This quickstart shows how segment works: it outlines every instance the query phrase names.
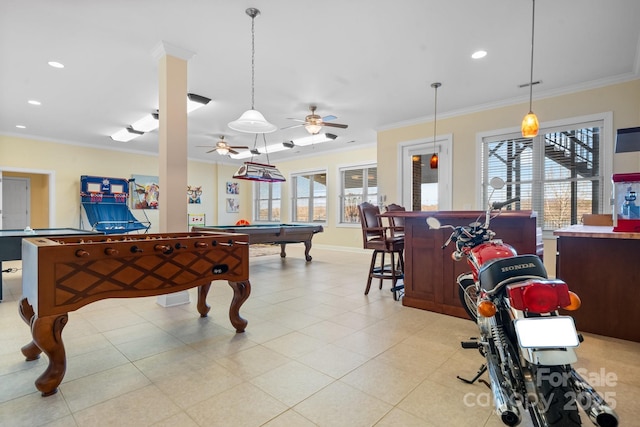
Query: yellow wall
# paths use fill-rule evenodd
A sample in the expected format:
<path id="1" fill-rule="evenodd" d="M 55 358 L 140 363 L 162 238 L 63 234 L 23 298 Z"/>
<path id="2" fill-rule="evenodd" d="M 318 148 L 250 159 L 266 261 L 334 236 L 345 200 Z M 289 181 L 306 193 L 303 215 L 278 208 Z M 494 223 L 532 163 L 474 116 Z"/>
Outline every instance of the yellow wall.
<path id="1" fill-rule="evenodd" d="M 52 227 L 80 227 L 80 175 L 88 175 L 123 178 L 131 178 L 131 174 L 148 175 L 158 175 L 158 165 L 157 156 L 106 150 L 0 135 L 0 169 L 27 169 L 30 173 L 37 170 L 53 171 L 55 203 L 54 223 L 47 226 Z M 189 205 L 189 212 L 206 214 L 208 224 L 215 216 L 217 189 L 217 181 L 216 177 L 217 165 L 200 162 L 189 161 L 188 180 L 189 185 L 203 185 L 202 205 Z M 147 210 L 146 212 L 152 224 L 151 232 L 157 232 L 159 224 L 157 211 Z M 46 200 L 32 202 L 32 212 L 41 209 Z M 142 219 L 140 212 L 134 210 L 134 215 Z M 185 203 L 187 203 L 187 193 L 185 187 Z"/>
<path id="2" fill-rule="evenodd" d="M 453 134 L 453 145 L 452 204 L 453 210 L 463 210 L 465 204 L 474 205 L 480 184 L 478 179 L 477 158 L 480 154 L 477 144 L 477 134 L 490 131 L 507 129 L 518 132 L 521 121 L 528 110 L 528 104 L 520 104 L 437 120 L 438 135 Z M 611 134 L 615 142 L 615 129 L 640 126 L 640 79 L 628 82 L 575 93 L 542 99 L 533 101 L 533 109 L 540 121 L 541 127 L 547 122 L 608 112 L 613 112 L 613 129 L 604 130 Z M 399 200 L 397 181 L 399 174 L 399 144 L 406 141 L 431 141 L 433 137 L 433 122 L 428 122 L 381 131 L 378 135 L 377 157 L 380 194 L 387 194 L 390 200 Z M 614 147 L 611 146 L 613 161 L 613 173 L 632 172 L 640 172 L 640 153 L 613 154 Z M 556 250 L 555 239 L 547 239 L 545 243 L 545 264 L 551 276 L 555 275 L 555 256 Z"/>
<path id="3" fill-rule="evenodd" d="M 477 145 L 477 134 L 490 131 L 505 129 L 519 130 L 522 119 L 528 110 L 528 103 L 467 114 L 438 120 L 437 127 L 438 135 L 453 134 L 453 198 L 452 205 L 454 210 L 463 209 L 463 204 L 474 203 L 480 182 L 478 182 L 476 169 L 477 161 L 476 156 L 480 155 Z M 534 101 L 533 108 L 539 119 L 542 128 L 548 122 L 606 112 L 613 112 L 613 129 L 607 130 L 615 135 L 615 129 L 640 126 L 640 79 L 625 83 Z M 433 137 L 433 122 L 428 122 L 378 132 L 378 145 L 377 152 L 380 188 L 380 194 L 386 194 L 391 200 L 400 198 L 397 180 L 399 175 L 398 164 L 399 160 L 398 147 L 401 142 L 420 140 L 431 141 Z M 640 156 L 637 152 L 613 155 L 613 173 L 640 171 Z"/>

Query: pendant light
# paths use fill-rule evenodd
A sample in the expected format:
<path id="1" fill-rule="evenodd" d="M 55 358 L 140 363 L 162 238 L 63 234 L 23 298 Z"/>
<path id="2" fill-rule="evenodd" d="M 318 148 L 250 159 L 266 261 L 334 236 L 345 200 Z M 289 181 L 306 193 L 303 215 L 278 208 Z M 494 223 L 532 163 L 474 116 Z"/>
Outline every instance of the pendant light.
<path id="1" fill-rule="evenodd" d="M 523 138 L 532 138 L 538 135 L 539 128 L 539 124 L 537 116 L 532 112 L 532 98 L 533 78 L 534 44 L 535 13 L 535 0 L 532 0 L 532 25 L 531 48 L 530 78 L 529 89 L 530 87 L 529 112 L 523 119 L 521 128 Z"/>
<path id="2" fill-rule="evenodd" d="M 431 83 L 431 87 L 435 90 L 434 113 L 434 135 L 433 139 L 434 151 L 432 156 L 430 160 L 430 165 L 431 169 L 438 169 L 438 157 L 436 145 L 436 136 L 437 114 L 437 92 L 438 88 L 442 85 L 440 82 Z"/>
<path id="3" fill-rule="evenodd" d="M 251 109 L 246 111 L 236 120 L 228 123 L 229 128 L 240 132 L 249 133 L 270 133 L 277 130 L 277 126 L 267 121 L 263 115 L 254 108 L 255 76 L 255 28 L 254 30 L 255 17 L 259 15 L 260 11 L 255 8 L 248 8 L 245 12 L 252 20 L 251 32 L 252 36 L 252 51 L 251 74 L 252 79 L 251 84 Z"/>

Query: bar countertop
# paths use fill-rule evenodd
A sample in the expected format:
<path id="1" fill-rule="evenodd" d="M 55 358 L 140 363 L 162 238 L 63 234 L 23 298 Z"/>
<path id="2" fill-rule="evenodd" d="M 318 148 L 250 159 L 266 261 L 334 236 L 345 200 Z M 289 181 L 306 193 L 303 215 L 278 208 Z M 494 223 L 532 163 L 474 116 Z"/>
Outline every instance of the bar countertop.
<path id="1" fill-rule="evenodd" d="M 610 239 L 640 239 L 640 233 L 628 232 L 614 232 L 612 226 L 596 226 L 573 225 L 553 231 L 554 236 L 569 237 L 603 238 Z"/>

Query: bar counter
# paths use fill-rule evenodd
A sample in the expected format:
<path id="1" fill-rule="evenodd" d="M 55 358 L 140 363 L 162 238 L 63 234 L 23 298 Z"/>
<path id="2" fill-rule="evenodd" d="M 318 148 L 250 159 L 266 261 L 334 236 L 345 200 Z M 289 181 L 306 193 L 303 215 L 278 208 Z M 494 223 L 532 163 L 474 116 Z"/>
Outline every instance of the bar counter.
<path id="1" fill-rule="evenodd" d="M 557 238 L 557 247 L 556 276 L 566 282 L 571 290 L 577 293 L 583 302 L 580 310 L 565 313 L 573 316 L 578 330 L 612 337 L 640 342 L 640 313 L 636 297 L 640 280 L 640 265 L 637 260 L 640 249 L 640 233 L 622 232 L 613 232 L 612 226 L 592 226 L 574 225 L 553 232 Z"/>
<path id="2" fill-rule="evenodd" d="M 403 305 L 460 317 L 467 318 L 466 313 L 460 304 L 456 279 L 459 274 L 471 270 L 465 261 L 454 262 L 451 257 L 455 245 L 451 244 L 443 250 L 442 246 L 452 231 L 449 227 L 436 230 L 430 229 L 426 223 L 426 217 L 436 217 L 444 225 L 466 225 L 477 220 L 484 221 L 484 211 L 391 211 L 380 215 L 384 217 L 399 217 L 404 219 L 405 227 L 405 269 L 404 274 L 405 294 L 402 300 Z M 519 254 L 542 254 L 542 242 L 537 240 L 536 223 L 536 214 L 530 211 L 504 211 L 492 220 L 490 228 L 496 233 L 496 239 L 502 239 L 516 249 Z"/>

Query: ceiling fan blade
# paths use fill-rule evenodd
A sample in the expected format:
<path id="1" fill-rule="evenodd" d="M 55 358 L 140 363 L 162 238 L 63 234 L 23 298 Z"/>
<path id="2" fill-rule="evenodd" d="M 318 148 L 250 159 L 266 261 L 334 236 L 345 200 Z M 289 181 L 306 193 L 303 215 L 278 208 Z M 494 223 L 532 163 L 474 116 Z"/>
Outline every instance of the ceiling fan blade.
<path id="1" fill-rule="evenodd" d="M 281 130 L 289 129 L 299 127 L 301 127 L 305 125 L 305 122 L 300 123 L 302 124 L 298 124 L 294 125 L 281 128 Z"/>
<path id="2" fill-rule="evenodd" d="M 208 145 L 206 146 L 195 146 L 197 147 L 206 148 L 210 148 L 214 146 Z"/>
<path id="3" fill-rule="evenodd" d="M 333 115 L 329 115 L 322 117 L 322 121 L 324 122 L 333 120 L 337 119 L 337 117 Z"/>
<path id="4" fill-rule="evenodd" d="M 210 153 L 218 150 L 216 149 L 218 148 L 214 148 L 208 151 L 206 151 L 206 153 Z"/>
<path id="5" fill-rule="evenodd" d="M 234 154 L 239 154 L 239 153 L 230 147 L 229 146 L 229 150 L 228 148 L 229 153 Z"/>
<path id="6" fill-rule="evenodd" d="M 226 148 L 233 149 L 247 149 L 250 147 L 246 146 L 229 146 Z"/>
<path id="7" fill-rule="evenodd" d="M 305 120 L 303 120 L 296 118 L 287 118 L 287 120 L 293 120 L 298 122 L 305 123 Z"/>
<path id="8" fill-rule="evenodd" d="M 348 125 L 344 124 L 333 123 L 329 123 L 323 122 L 323 125 L 326 126 L 332 127 L 343 128 L 343 129 L 348 127 Z"/>

